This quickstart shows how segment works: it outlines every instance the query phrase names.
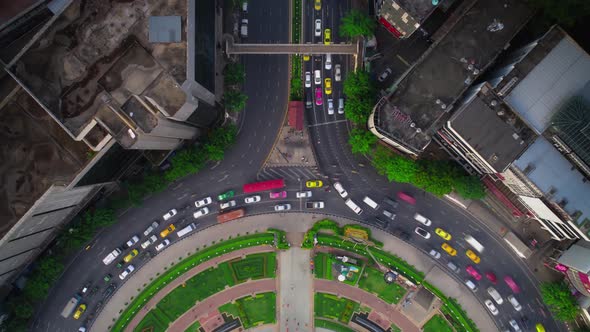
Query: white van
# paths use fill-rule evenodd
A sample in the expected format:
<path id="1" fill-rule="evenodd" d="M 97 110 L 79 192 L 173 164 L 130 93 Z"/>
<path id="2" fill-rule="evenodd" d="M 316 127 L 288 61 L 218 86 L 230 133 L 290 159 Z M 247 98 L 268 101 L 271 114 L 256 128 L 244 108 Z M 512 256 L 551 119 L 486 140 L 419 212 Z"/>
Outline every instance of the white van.
<path id="1" fill-rule="evenodd" d="M 378 204 L 373 200 L 370 197 L 366 196 L 365 196 L 363 200 L 363 202 L 372 208 L 376 210 L 379 208 L 379 204 Z"/>
<path id="2" fill-rule="evenodd" d="M 521 311 L 522 308 L 520 304 L 513 295 L 509 295 L 508 297 L 507 295 L 507 299 L 512 305 L 516 311 Z"/>
<path id="3" fill-rule="evenodd" d="M 363 211 L 358 205 L 349 198 L 345 202 L 346 205 L 351 209 L 358 215 L 360 215 Z"/>
<path id="4" fill-rule="evenodd" d="M 489 287 L 487 290 L 488 294 L 492 297 L 497 304 L 500 305 L 503 303 L 503 300 L 501 296 L 498 291 L 494 288 L 493 287 Z"/>
<path id="5" fill-rule="evenodd" d="M 103 263 L 106 265 L 108 265 L 114 261 L 121 253 L 122 252 L 121 249 L 117 248 L 116 248 L 103 259 Z"/>
<path id="6" fill-rule="evenodd" d="M 469 235 L 468 234 L 465 238 L 466 242 L 477 251 L 481 254 L 484 250 L 484 246 L 476 240 L 476 239 Z"/>
<path id="7" fill-rule="evenodd" d="M 240 32 L 241 36 L 245 38 L 248 37 L 248 19 L 242 19 L 241 23 L 241 28 Z"/>
<path id="8" fill-rule="evenodd" d="M 332 65 L 331 54 L 326 54 L 325 67 L 326 70 L 330 70 L 332 67 Z"/>
<path id="9" fill-rule="evenodd" d="M 190 224 L 184 228 L 177 232 L 178 237 L 180 238 L 190 233 L 196 229 L 196 225 L 193 223 Z"/>
<path id="10" fill-rule="evenodd" d="M 431 226 L 432 222 L 431 220 L 418 213 L 415 213 L 414 218 L 417 221 L 421 223 L 426 226 Z"/>

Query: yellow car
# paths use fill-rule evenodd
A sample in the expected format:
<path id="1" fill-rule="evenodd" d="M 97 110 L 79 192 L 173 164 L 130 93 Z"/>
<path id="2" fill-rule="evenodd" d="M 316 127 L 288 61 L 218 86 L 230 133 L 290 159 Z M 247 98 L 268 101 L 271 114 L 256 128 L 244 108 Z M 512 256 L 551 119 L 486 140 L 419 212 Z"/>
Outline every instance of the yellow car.
<path id="1" fill-rule="evenodd" d="M 455 249 L 448 244 L 447 243 L 443 243 L 441 247 L 446 252 L 451 256 L 456 256 L 457 252 Z"/>
<path id="2" fill-rule="evenodd" d="M 308 180 L 310 181 L 306 181 L 306 187 L 309 188 L 318 188 L 323 186 L 323 182 L 320 180 Z"/>
<path id="3" fill-rule="evenodd" d="M 481 260 L 479 256 L 476 255 L 473 251 L 469 249 L 469 250 L 466 251 L 466 256 L 470 258 L 473 262 L 477 264 L 480 263 Z"/>
<path id="4" fill-rule="evenodd" d="M 329 29 L 325 29 L 324 34 L 324 44 L 326 45 L 330 45 L 331 43 L 331 29 L 327 28 Z"/>
<path id="5" fill-rule="evenodd" d="M 451 241 L 451 235 L 440 228 L 436 228 L 435 231 L 435 233 L 445 240 L 449 241 L 450 239 Z"/>
<path id="6" fill-rule="evenodd" d="M 310 59 L 310 55 L 306 54 L 303 56 L 303 60 L 305 61 L 309 61 Z"/>
<path id="7" fill-rule="evenodd" d="M 324 80 L 325 90 L 325 94 L 327 95 L 331 95 L 332 93 L 332 83 L 331 78 L 327 78 Z"/>
<path id="8" fill-rule="evenodd" d="M 80 318 L 82 314 L 86 311 L 86 305 L 84 304 L 80 304 L 75 312 L 73 316 L 73 318 L 77 320 L 78 319 Z"/>
<path id="9" fill-rule="evenodd" d="M 315 0 L 314 2 L 314 6 L 315 10 L 319 10 L 317 11 L 321 10 L 321 0 Z"/>
<path id="10" fill-rule="evenodd" d="M 138 255 L 138 251 L 137 249 L 133 249 L 129 254 L 124 257 L 124 262 L 129 263 L 132 259 Z"/>
<path id="11" fill-rule="evenodd" d="M 169 226 L 160 233 L 161 238 L 165 238 L 167 236 L 172 232 L 176 229 L 175 228 L 174 224 L 170 224 Z"/>

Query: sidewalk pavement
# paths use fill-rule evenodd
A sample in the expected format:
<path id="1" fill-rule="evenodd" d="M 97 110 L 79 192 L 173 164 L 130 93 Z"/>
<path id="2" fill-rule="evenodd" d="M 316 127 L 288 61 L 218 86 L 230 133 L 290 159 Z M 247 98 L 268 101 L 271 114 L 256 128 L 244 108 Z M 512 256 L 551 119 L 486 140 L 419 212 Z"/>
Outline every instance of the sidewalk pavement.
<path id="1" fill-rule="evenodd" d="M 274 279 L 264 279 L 262 280 L 250 281 L 230 288 L 209 297 L 197 304 L 175 321 L 169 326 L 168 331 L 186 331 L 188 327 L 201 317 L 208 315 L 212 311 L 217 311 L 218 307 L 222 305 L 243 297 L 254 294 L 258 294 L 268 292 L 276 292 L 276 283 Z"/>
<path id="2" fill-rule="evenodd" d="M 218 241 L 245 234 L 244 229 L 252 233 L 256 231 L 264 231 L 270 227 L 282 229 L 289 233 L 293 232 L 300 233 L 306 232 L 319 219 L 329 218 L 343 224 L 356 223 L 355 220 L 316 213 L 289 213 L 279 214 L 273 213 L 245 217 L 234 221 L 210 227 L 203 231 L 188 236 L 183 240 L 172 245 L 159 254 L 133 274 L 118 290 L 105 305 L 92 327 L 91 331 L 107 331 L 114 321 L 127 306 L 127 302 L 131 302 L 131 297 L 137 296 L 145 286 L 157 277 L 157 273 L 163 272 L 163 268 L 180 257 L 186 257 L 198 250 L 202 249 L 204 244 L 210 245 L 214 241 Z M 454 289 L 463 295 L 458 301 L 470 317 L 482 331 L 493 331 L 497 329 L 485 308 L 479 302 L 458 280 L 450 279 L 445 273 L 439 273 L 439 277 L 433 274 L 429 281 L 437 287 L 446 292 L 447 287 Z M 418 269 L 427 273 L 436 265 L 428 256 L 412 246 L 378 229 L 371 227 L 373 237 L 384 243 L 384 250 L 397 255 Z M 237 256 L 229 254 L 222 259 L 226 260 Z M 141 311 L 149 311 L 147 308 Z"/>
<path id="3" fill-rule="evenodd" d="M 329 293 L 361 302 L 361 305 L 365 304 L 385 316 L 389 319 L 404 332 L 420 332 L 421 330 L 416 326 L 394 306 L 383 301 L 374 295 L 359 288 L 343 283 L 328 280 L 318 279 L 314 279 L 314 288 L 316 292 Z"/>

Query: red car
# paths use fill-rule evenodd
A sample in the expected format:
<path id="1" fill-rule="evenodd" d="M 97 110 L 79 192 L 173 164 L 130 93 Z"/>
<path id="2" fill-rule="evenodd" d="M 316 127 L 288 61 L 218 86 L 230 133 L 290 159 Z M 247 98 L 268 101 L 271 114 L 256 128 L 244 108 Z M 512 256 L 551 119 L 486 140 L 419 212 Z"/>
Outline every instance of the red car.
<path id="1" fill-rule="evenodd" d="M 469 265 L 466 268 L 466 270 L 474 279 L 478 281 L 482 279 L 482 277 L 481 275 L 473 266 Z"/>
<path id="2" fill-rule="evenodd" d="M 520 292 L 520 288 L 510 276 L 507 276 L 503 278 L 505 282 L 515 294 L 521 293 Z"/>
<path id="3" fill-rule="evenodd" d="M 323 104 L 322 88 L 320 87 L 316 87 L 315 94 L 315 99 L 316 105 L 320 106 L 321 105 Z"/>
<path id="4" fill-rule="evenodd" d="M 486 278 L 489 280 L 495 285 L 497 284 L 497 278 L 495 274 L 493 272 L 489 271 L 485 273 Z"/>
<path id="5" fill-rule="evenodd" d="M 412 205 L 415 205 L 416 203 L 416 199 L 412 196 L 411 195 L 404 192 L 398 192 L 397 196 L 402 200 Z"/>
<path id="6" fill-rule="evenodd" d="M 286 191 L 282 191 L 280 192 L 271 192 L 270 194 L 270 198 L 272 199 L 285 198 L 287 197 L 287 193 Z"/>

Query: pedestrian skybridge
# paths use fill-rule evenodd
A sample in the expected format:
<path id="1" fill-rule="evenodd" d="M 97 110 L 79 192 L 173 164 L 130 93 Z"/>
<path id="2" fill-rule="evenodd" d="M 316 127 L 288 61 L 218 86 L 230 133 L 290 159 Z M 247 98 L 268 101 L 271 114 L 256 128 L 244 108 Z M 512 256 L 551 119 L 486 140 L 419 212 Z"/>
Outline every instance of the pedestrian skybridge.
<path id="1" fill-rule="evenodd" d="M 232 38 L 225 38 L 225 46 L 226 54 L 342 54 L 357 55 L 360 51 L 360 38 L 355 44 L 332 44 L 330 45 L 320 44 L 248 44 L 244 43 L 236 44 Z"/>

